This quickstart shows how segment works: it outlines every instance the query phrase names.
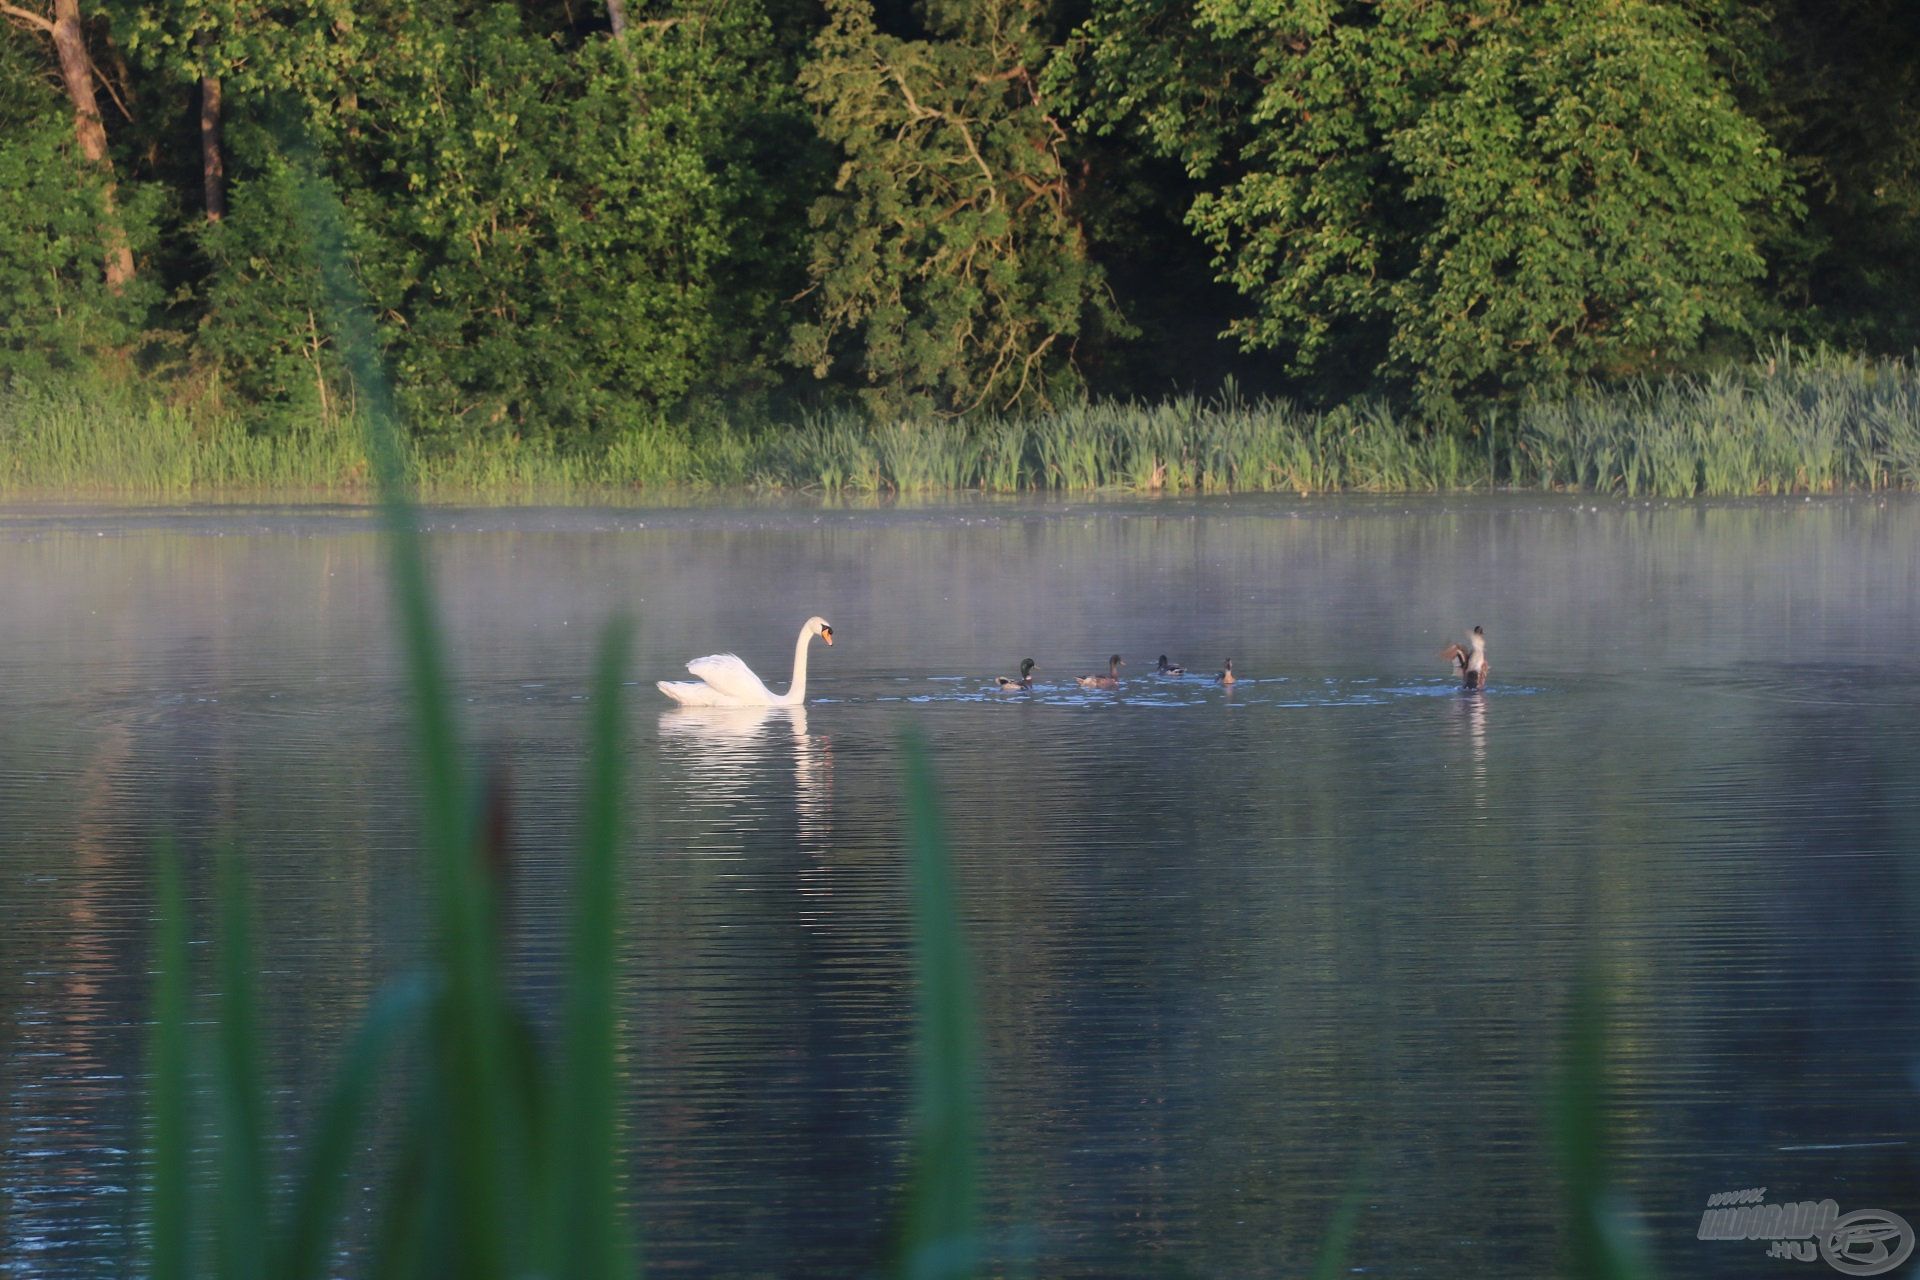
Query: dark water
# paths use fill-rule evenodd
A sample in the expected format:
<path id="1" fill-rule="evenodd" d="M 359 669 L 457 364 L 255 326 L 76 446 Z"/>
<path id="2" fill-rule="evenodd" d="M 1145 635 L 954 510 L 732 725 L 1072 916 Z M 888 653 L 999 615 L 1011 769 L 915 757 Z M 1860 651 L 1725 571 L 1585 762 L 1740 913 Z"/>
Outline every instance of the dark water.
<path id="1" fill-rule="evenodd" d="M 1351 1265 L 1378 1276 L 1551 1276 L 1565 1240 L 1543 1102 L 1580 956 L 1599 955 L 1612 998 L 1619 1172 L 1667 1275 L 1812 1275 L 1750 1243 L 1694 1239 L 1707 1195 L 1744 1188 L 1920 1217 L 1920 925 L 1920 504 L 1899 500 L 1655 506 L 1483 499 L 978 506 L 955 509 L 434 512 L 431 543 L 470 737 L 510 771 L 517 829 L 516 982 L 537 1017 L 552 1017 L 593 638 L 616 609 L 636 616 L 622 988 L 631 1190 L 655 1275 L 848 1276 L 875 1258 L 900 1165 L 909 1016 L 896 742 L 904 724 L 926 731 L 946 793 L 985 1025 L 988 1228 L 1015 1275 L 1231 1277 L 1304 1274 L 1356 1169 L 1367 1170 Z M 420 954 L 413 788 L 377 538 L 352 509 L 14 510 L 0 514 L 0 1250 L 21 1275 L 110 1274 L 135 1213 L 153 841 L 178 839 L 205 894 L 213 849 L 236 840 L 254 871 L 279 1128 L 299 1133 L 334 1045 L 376 987 Z M 840 643 L 815 648 L 805 713 L 698 718 L 671 713 L 652 685 L 695 655 L 732 648 L 781 688 L 802 618 L 828 617 Z M 1487 626 L 1496 677 L 1488 696 L 1460 696 L 1435 653 L 1474 622 Z M 1160 651 L 1209 675 L 1230 655 L 1244 680 L 1233 693 L 1151 676 Z M 1130 661 L 1118 695 L 1071 688 L 1116 649 Z M 1041 665 L 1030 697 L 985 692 L 1026 655 Z"/>

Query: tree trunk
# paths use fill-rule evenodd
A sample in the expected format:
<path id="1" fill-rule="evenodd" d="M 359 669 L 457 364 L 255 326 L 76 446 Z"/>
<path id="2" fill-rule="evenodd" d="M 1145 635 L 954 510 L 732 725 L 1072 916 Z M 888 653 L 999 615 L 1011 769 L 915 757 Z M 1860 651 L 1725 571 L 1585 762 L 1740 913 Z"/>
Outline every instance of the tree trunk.
<path id="1" fill-rule="evenodd" d="M 606 5 L 613 36 L 617 38 L 623 35 L 628 25 L 628 20 L 624 0 L 606 0 Z"/>
<path id="2" fill-rule="evenodd" d="M 134 275 L 134 264 L 126 235 L 117 218 L 112 164 L 93 82 L 94 68 L 86 48 L 78 0 L 54 0 L 54 19 L 51 33 L 63 80 L 74 106 L 76 135 L 83 157 L 106 176 L 103 191 L 106 219 L 105 275 L 109 288 L 118 293 Z"/>
<path id="3" fill-rule="evenodd" d="M 221 138 L 222 116 L 222 85 L 218 75 L 208 74 L 201 77 L 200 137 L 206 219 L 210 222 L 219 222 L 225 214 L 224 163 Z"/>

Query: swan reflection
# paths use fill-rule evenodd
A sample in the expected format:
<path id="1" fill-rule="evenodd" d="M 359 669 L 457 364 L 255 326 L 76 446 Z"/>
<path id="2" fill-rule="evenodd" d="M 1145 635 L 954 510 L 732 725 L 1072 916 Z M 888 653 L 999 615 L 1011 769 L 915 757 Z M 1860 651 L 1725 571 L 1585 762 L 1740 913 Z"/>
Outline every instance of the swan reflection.
<path id="1" fill-rule="evenodd" d="M 794 800 L 802 845 L 816 854 L 831 846 L 832 768 L 830 740 L 812 737 L 805 706 L 708 707 L 682 706 L 661 713 L 659 724 L 662 743 L 684 749 L 692 779 L 698 784 L 690 793 L 701 797 L 700 804 L 732 804 L 747 797 L 757 781 L 775 774 L 783 738 L 791 742 L 794 761 Z"/>

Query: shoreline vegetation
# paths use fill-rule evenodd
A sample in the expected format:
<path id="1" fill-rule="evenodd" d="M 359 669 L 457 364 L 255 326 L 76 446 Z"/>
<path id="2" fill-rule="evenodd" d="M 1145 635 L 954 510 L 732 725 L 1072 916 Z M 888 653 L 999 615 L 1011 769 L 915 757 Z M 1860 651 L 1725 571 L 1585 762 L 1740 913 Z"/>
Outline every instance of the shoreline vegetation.
<path id="1" fill-rule="evenodd" d="M 19 0 L 0 10 L 0 493 L 364 495 L 370 483 L 360 440 L 369 389 L 325 322 L 350 294 L 409 436 L 408 478 L 433 498 L 525 498 L 666 489 L 848 494 L 1451 491 L 1492 487 L 1679 496 L 1915 487 L 1911 352 L 1920 347 L 1920 147 L 1920 43 L 1907 4 L 1862 0 L 1841 21 L 1815 0 L 1585 4 L 925 3 L 664 0 L 656 5 L 354 0 L 274 7 L 206 0 Z M 310 212 L 322 193 L 339 208 L 319 242 Z"/>
<path id="2" fill-rule="evenodd" d="M 1434 427 L 1374 399 L 1321 410 L 1225 391 L 1153 402 L 1091 401 L 1029 416 L 876 420 L 856 411 L 807 416 L 791 426 L 646 427 L 572 451 L 516 439 L 413 446 L 405 459 L 410 479 L 427 498 L 589 497 L 616 493 L 742 490 L 850 495 L 986 493 L 1414 493 L 1507 489 L 1671 498 L 1920 490 L 1920 365 L 1913 359 L 1873 358 L 1780 345 L 1764 358 L 1708 374 L 1600 385 L 1489 411 L 1465 428 Z M 0 391 L 0 495 L 187 497 L 240 493 L 340 497 L 371 495 L 373 483 L 362 424 L 344 415 L 268 434 L 250 430 L 240 418 L 166 400 L 129 385 L 16 386 Z"/>

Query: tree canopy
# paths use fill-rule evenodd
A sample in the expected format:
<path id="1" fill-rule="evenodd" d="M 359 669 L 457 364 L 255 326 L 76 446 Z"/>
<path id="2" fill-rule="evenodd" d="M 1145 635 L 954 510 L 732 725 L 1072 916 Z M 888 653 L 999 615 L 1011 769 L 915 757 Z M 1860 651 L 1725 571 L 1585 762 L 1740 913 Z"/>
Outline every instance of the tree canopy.
<path id="1" fill-rule="evenodd" d="M 1919 40 L 1899 0 L 1466 0 L 681 0 L 545 5 L 463 0 L 4 0 L 0 24 L 0 377 L 47 378 L 90 367 L 179 381 L 271 430 L 352 410 L 355 390 L 333 354 L 297 200 L 308 168 L 340 194 L 352 258 L 417 430 L 425 437 L 536 436 L 583 447 L 611 432 L 845 398 L 898 418 L 1039 407 L 1088 393 L 1157 394 L 1231 372 L 1245 385 L 1311 396 L 1334 386 L 1383 388 L 1442 420 L 1476 404 L 1580 380 L 1687 368 L 1775 331 L 1889 351 L 1920 341 Z"/>

